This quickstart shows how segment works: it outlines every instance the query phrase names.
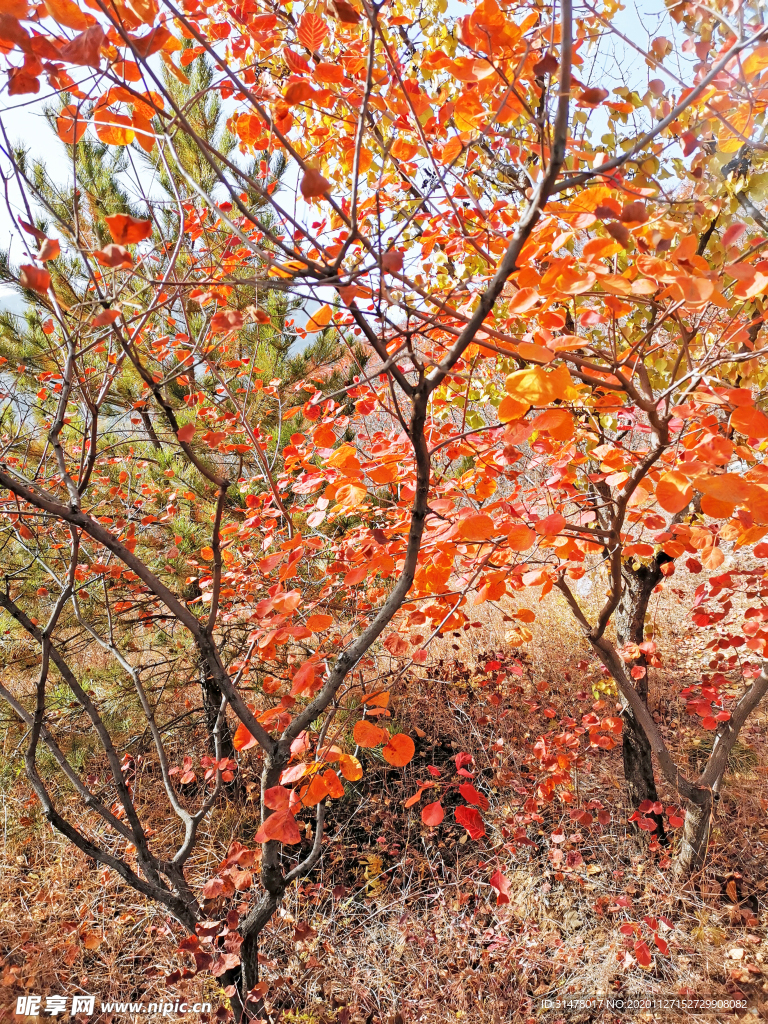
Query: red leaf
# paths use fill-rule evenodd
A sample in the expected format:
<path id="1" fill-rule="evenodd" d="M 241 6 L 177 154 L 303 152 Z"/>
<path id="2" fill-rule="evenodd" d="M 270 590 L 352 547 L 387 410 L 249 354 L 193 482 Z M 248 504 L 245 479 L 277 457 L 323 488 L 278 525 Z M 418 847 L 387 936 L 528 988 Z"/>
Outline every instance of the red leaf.
<path id="1" fill-rule="evenodd" d="M 210 326 L 213 333 L 222 333 L 242 327 L 245 321 L 243 313 L 237 310 L 230 309 L 220 311 L 213 315 Z"/>
<path id="2" fill-rule="evenodd" d="M 60 54 L 61 59 L 73 64 L 84 66 L 90 66 L 98 69 L 100 65 L 100 49 L 108 42 L 103 29 L 98 25 L 92 25 L 61 47 Z"/>
<path id="3" fill-rule="evenodd" d="M 485 835 L 485 828 L 483 820 L 478 811 L 474 808 L 461 806 L 455 809 L 455 817 L 457 822 L 464 827 L 472 839 L 476 840 Z"/>
<path id="4" fill-rule="evenodd" d="M 497 905 L 506 904 L 510 902 L 509 893 L 509 881 L 498 869 L 489 880 L 489 884 L 497 891 Z"/>
<path id="5" fill-rule="evenodd" d="M 221 878 L 215 877 L 206 882 L 202 889 L 202 894 L 205 899 L 213 899 L 219 895 L 224 889 L 224 884 Z"/>
<path id="6" fill-rule="evenodd" d="M 288 844 L 298 844 L 301 840 L 301 836 L 293 814 L 288 810 L 276 811 L 267 818 L 255 836 L 255 841 L 262 843 L 273 840 Z"/>
<path id="7" fill-rule="evenodd" d="M 300 190 L 304 198 L 308 200 L 321 197 L 331 189 L 331 183 L 316 168 L 308 168 L 303 175 L 300 185 Z"/>
<path id="8" fill-rule="evenodd" d="M 381 265 L 383 270 L 388 273 L 398 273 L 402 271 L 404 262 L 404 258 L 402 253 L 395 250 L 391 250 L 382 255 L 381 260 Z"/>
<path id="9" fill-rule="evenodd" d="M 265 790 L 263 796 L 265 806 L 272 810 L 278 811 L 287 810 L 289 806 L 290 795 L 289 790 L 280 785 Z"/>
<path id="10" fill-rule="evenodd" d="M 644 941 L 639 941 L 635 943 L 634 949 L 635 955 L 639 964 L 644 967 L 650 967 L 652 960 L 652 956 L 648 947 Z"/>
<path id="11" fill-rule="evenodd" d="M 489 808 L 489 803 L 486 797 L 477 791 L 475 787 L 470 783 L 463 783 L 458 787 L 461 795 L 469 804 L 475 805 L 484 810 Z"/>
<path id="12" fill-rule="evenodd" d="M 437 826 L 444 820 L 444 810 L 440 802 L 436 801 L 425 806 L 422 810 L 421 817 L 425 825 L 430 826 Z"/>
<path id="13" fill-rule="evenodd" d="M 319 50 L 328 34 L 328 30 L 326 22 L 320 15 L 313 13 L 306 13 L 301 18 L 297 30 L 297 38 L 308 50 L 313 51 Z"/>

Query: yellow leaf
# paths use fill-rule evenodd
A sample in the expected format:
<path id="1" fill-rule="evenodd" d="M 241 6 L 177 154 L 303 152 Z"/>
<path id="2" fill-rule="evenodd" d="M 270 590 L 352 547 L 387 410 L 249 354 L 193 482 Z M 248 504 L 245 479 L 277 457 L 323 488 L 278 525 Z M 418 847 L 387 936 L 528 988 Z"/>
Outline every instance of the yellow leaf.
<path id="1" fill-rule="evenodd" d="M 749 83 L 762 71 L 768 66 L 768 46 L 764 45 L 757 48 L 744 59 L 741 66 L 744 76 L 746 82 Z"/>
<path id="2" fill-rule="evenodd" d="M 568 369 L 564 364 L 553 371 L 548 371 L 539 366 L 530 367 L 510 374 L 506 381 L 506 389 L 509 395 L 517 401 L 532 406 L 547 406 L 557 399 L 566 400 L 576 395 Z"/>

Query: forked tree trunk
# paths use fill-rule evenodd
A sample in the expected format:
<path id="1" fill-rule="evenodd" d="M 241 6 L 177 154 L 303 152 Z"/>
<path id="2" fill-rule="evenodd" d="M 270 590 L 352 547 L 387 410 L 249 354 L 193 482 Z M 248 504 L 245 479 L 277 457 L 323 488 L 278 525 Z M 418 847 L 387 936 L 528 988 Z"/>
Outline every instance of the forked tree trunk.
<path id="1" fill-rule="evenodd" d="M 642 565 L 635 569 L 628 564 L 622 568 L 623 591 L 615 616 L 615 624 L 618 643 L 622 646 L 627 643 L 641 644 L 645 638 L 645 619 L 651 595 L 661 576 L 661 561 L 654 559 L 649 566 Z M 655 781 L 651 744 L 625 698 L 621 696 L 623 723 L 622 752 L 624 773 L 630 805 L 636 810 L 645 799 L 655 803 L 658 799 Z M 648 677 L 646 660 L 643 656 L 636 664 L 645 669 L 645 674 L 634 682 L 635 690 L 646 705 L 648 696 Z M 664 836 L 661 815 L 651 815 L 657 823 L 657 837 Z"/>
<path id="2" fill-rule="evenodd" d="M 701 803 L 688 802 L 686 815 L 679 849 L 673 865 L 673 876 L 679 881 L 684 881 L 701 870 L 704 865 L 710 836 L 713 813 L 713 794 L 706 790 Z"/>

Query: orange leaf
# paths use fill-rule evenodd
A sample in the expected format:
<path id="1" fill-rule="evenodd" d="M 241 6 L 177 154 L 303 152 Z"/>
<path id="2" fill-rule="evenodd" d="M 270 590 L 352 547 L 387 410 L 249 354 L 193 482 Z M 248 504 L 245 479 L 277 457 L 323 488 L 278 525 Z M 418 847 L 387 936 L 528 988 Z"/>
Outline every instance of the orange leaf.
<path id="1" fill-rule="evenodd" d="M 322 84 L 340 84 L 344 79 L 344 70 L 339 64 L 321 61 L 316 64 L 313 73 L 313 77 Z"/>
<path id="2" fill-rule="evenodd" d="M 303 80 L 301 81 L 291 82 L 285 89 L 283 97 L 285 101 L 288 105 L 293 105 L 303 103 L 314 94 L 314 90 L 309 82 Z"/>
<path id="3" fill-rule="evenodd" d="M 314 692 L 318 666 L 316 662 L 308 660 L 300 666 L 292 678 L 292 687 L 290 692 L 290 696 L 294 697 L 298 696 L 307 691 Z"/>
<path id="4" fill-rule="evenodd" d="M 69 145 L 75 144 L 82 138 L 87 126 L 84 118 L 75 105 L 69 104 L 63 108 L 56 121 L 56 128 L 59 138 L 65 143 Z"/>
<path id="5" fill-rule="evenodd" d="M 485 541 L 497 531 L 494 523 L 490 516 L 482 514 L 475 514 L 467 517 L 459 522 L 458 527 L 459 534 L 462 539 L 474 542 Z"/>
<path id="6" fill-rule="evenodd" d="M 753 438 L 762 439 L 768 437 L 768 416 L 754 407 L 738 407 L 732 414 L 730 422 L 731 427 L 741 433 Z"/>
<path id="7" fill-rule="evenodd" d="M 327 769 L 323 774 L 323 778 L 326 783 L 328 793 L 333 799 L 338 799 L 344 796 L 344 788 L 343 784 L 336 773 L 333 769 Z"/>
<path id="8" fill-rule="evenodd" d="M 408 161 L 412 159 L 417 153 L 419 148 L 417 144 L 413 143 L 399 137 L 395 142 L 390 152 L 393 157 L 399 160 Z"/>
<path id="9" fill-rule="evenodd" d="M 498 418 L 501 423 L 511 422 L 520 419 L 528 410 L 531 404 L 520 400 L 510 395 L 506 395 L 502 400 L 498 410 Z"/>
<path id="10" fill-rule="evenodd" d="M 124 214 L 116 214 L 105 218 L 108 227 L 114 241 L 120 245 L 133 244 L 149 237 L 152 233 L 152 222 L 148 220 L 143 220 Z"/>
<path id="11" fill-rule="evenodd" d="M 517 347 L 517 353 L 523 360 L 541 363 L 548 363 L 554 360 L 556 353 L 542 345 L 532 343 L 522 342 Z"/>
<path id="12" fill-rule="evenodd" d="M 390 699 L 390 691 L 381 691 L 366 695 L 362 699 L 362 703 L 369 707 L 387 707 Z"/>
<path id="13" fill-rule="evenodd" d="M 212 547 L 203 547 L 200 552 L 200 556 L 205 560 L 210 561 L 214 559 L 214 553 Z"/>
<path id="14" fill-rule="evenodd" d="M 310 67 L 305 57 L 287 48 L 283 52 L 283 56 L 290 71 L 300 75 L 310 72 Z"/>
<path id="15" fill-rule="evenodd" d="M 99 264 L 114 269 L 130 269 L 133 265 L 133 259 L 128 249 L 124 246 L 111 243 L 100 250 L 96 250 L 93 254 Z"/>
<path id="16" fill-rule="evenodd" d="M 508 302 L 508 311 L 513 314 L 521 314 L 531 309 L 536 305 L 540 298 L 540 294 L 536 288 L 527 287 L 519 289 Z"/>
<path id="17" fill-rule="evenodd" d="M 547 432 L 552 437 L 558 440 L 567 440 L 573 435 L 574 429 L 573 417 L 568 410 L 560 409 L 548 409 L 537 416 L 532 424 L 534 429 Z"/>
<path id="18" fill-rule="evenodd" d="M 248 749 L 256 745 L 258 743 L 243 723 L 239 723 L 233 739 L 233 745 L 237 751 Z"/>
<path id="19" fill-rule="evenodd" d="M 323 306 L 310 316 L 306 324 L 305 329 L 308 333 L 318 332 L 325 329 L 331 320 L 332 310 L 328 304 L 324 304 Z"/>
<path id="20" fill-rule="evenodd" d="M 350 508 L 358 507 L 363 501 L 367 495 L 367 491 L 363 485 L 355 482 L 341 485 L 336 491 L 335 498 L 340 504 Z"/>
<path id="21" fill-rule="evenodd" d="M 61 25 L 79 31 L 83 31 L 88 27 L 89 23 L 95 20 L 90 16 L 85 15 L 72 0 L 45 0 L 45 8 L 50 16 Z"/>
<path id="22" fill-rule="evenodd" d="M 91 322 L 91 327 L 100 327 L 109 325 L 115 322 L 120 316 L 120 311 L 116 309 L 105 309 L 96 315 Z"/>
<path id="23" fill-rule="evenodd" d="M 735 473 L 726 473 L 721 475 L 701 477 L 697 479 L 697 487 L 705 494 L 719 501 L 736 504 L 744 502 L 748 499 L 750 489 L 748 483 Z"/>
<path id="24" fill-rule="evenodd" d="M 506 390 L 517 402 L 537 406 L 547 406 L 557 399 L 565 400 L 572 396 L 572 381 L 566 365 L 561 365 L 555 371 L 550 371 L 540 366 L 534 366 L 509 374 L 506 379 Z"/>
<path id="25" fill-rule="evenodd" d="M 356 744 L 361 747 L 368 748 L 376 747 L 388 739 L 388 735 L 387 731 L 376 726 L 366 720 L 361 720 L 356 723 L 353 732 L 353 736 Z"/>
<path id="26" fill-rule="evenodd" d="M 43 242 L 37 257 L 42 262 L 55 259 L 60 255 L 60 244 L 58 240 L 54 239 L 46 238 Z"/>
<path id="27" fill-rule="evenodd" d="M 187 443 L 192 440 L 195 434 L 195 424 L 189 423 L 179 428 L 177 432 L 177 437 L 180 442 Z"/>
<path id="28" fill-rule="evenodd" d="M 238 310 L 229 309 L 219 311 L 212 316 L 210 326 L 213 333 L 225 333 L 231 330 L 238 329 L 244 325 L 245 319 L 243 313 Z"/>
<path id="29" fill-rule="evenodd" d="M 333 625 L 333 620 L 332 616 L 325 614 L 314 614 L 309 616 L 306 622 L 307 628 L 314 632 L 321 632 L 326 630 Z"/>
<path id="30" fill-rule="evenodd" d="M 131 12 L 144 24 L 152 24 L 159 13 L 158 5 L 155 0 L 128 0 Z"/>
<path id="31" fill-rule="evenodd" d="M 331 187 L 331 183 L 316 169 L 312 168 L 308 168 L 303 175 L 300 185 L 300 190 L 304 198 L 308 200 L 314 198 L 322 197 Z"/>
<path id="32" fill-rule="evenodd" d="M 464 146 L 460 137 L 454 136 L 448 140 L 441 152 L 440 161 L 441 165 L 450 165 L 461 155 Z"/>
<path id="33" fill-rule="evenodd" d="M 341 754 L 339 758 L 339 766 L 342 776 L 349 781 L 359 781 L 363 775 L 362 767 L 358 759 L 352 755 L 346 754 Z"/>
<path id="34" fill-rule="evenodd" d="M 51 275 L 45 270 L 32 265 L 22 265 L 20 268 L 20 275 L 19 280 L 22 287 L 45 294 L 51 286 Z"/>
<path id="35" fill-rule="evenodd" d="M 332 428 L 325 423 L 314 430 L 312 436 L 314 444 L 318 447 L 323 448 L 330 448 L 336 441 L 336 435 Z"/>
<path id="36" fill-rule="evenodd" d="M 676 471 L 672 470 L 662 475 L 656 487 L 656 498 L 659 504 L 665 511 L 674 514 L 683 510 L 689 503 L 693 496 L 693 489 L 686 477 Z"/>
<path id="37" fill-rule="evenodd" d="M 707 570 L 712 571 L 718 568 L 724 561 L 724 553 L 720 547 L 713 547 L 701 553 L 701 561 L 703 565 Z"/>
<path id="38" fill-rule="evenodd" d="M 399 733 L 391 737 L 382 749 L 382 755 L 389 764 L 398 767 L 406 766 L 412 759 L 415 753 L 415 745 L 412 739 L 405 734 Z"/>
<path id="39" fill-rule="evenodd" d="M 719 519 L 724 519 L 731 516 L 735 508 L 735 506 L 733 502 L 719 500 L 707 494 L 703 494 L 701 501 L 701 508 L 703 513 L 710 518 Z M 750 507 L 750 511 L 754 514 L 754 510 Z"/>
<path id="40" fill-rule="evenodd" d="M 519 524 L 512 527 L 508 534 L 508 545 L 511 550 L 521 552 L 527 550 L 533 545 L 536 536 L 534 532 L 523 524 Z"/>
<path id="41" fill-rule="evenodd" d="M 328 795 L 329 791 L 328 782 L 324 776 L 316 774 L 311 780 L 308 786 L 303 787 L 299 795 L 302 802 L 305 807 L 314 806 L 322 801 Z"/>
<path id="42" fill-rule="evenodd" d="M 135 134 L 131 120 L 128 116 L 114 112 L 106 107 L 99 107 L 94 114 L 94 124 L 98 138 L 107 145 L 123 146 L 128 145 L 133 141 Z M 114 218 L 107 218 L 108 221 Z"/>
<path id="43" fill-rule="evenodd" d="M 535 532 L 543 536 L 554 536 L 561 533 L 565 524 L 565 519 L 560 513 L 553 513 L 535 523 Z"/>

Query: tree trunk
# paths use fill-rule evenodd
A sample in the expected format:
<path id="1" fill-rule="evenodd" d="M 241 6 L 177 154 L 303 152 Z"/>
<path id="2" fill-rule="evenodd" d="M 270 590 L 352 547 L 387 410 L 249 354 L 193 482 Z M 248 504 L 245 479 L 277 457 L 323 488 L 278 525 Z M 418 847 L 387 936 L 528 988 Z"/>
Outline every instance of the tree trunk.
<path id="1" fill-rule="evenodd" d="M 201 665 L 200 672 L 200 682 L 207 733 L 209 737 L 210 753 L 215 757 L 215 748 L 213 735 L 222 702 L 222 694 L 210 675 L 206 672 L 205 667 Z M 225 717 L 220 726 L 220 757 L 225 758 L 234 758 L 235 750 L 231 733 L 228 723 Z"/>
<path id="2" fill-rule="evenodd" d="M 622 567 L 623 592 L 614 618 L 618 643 L 622 646 L 627 643 L 641 644 L 645 638 L 645 618 L 652 592 L 662 576 L 661 567 L 662 561 L 657 558 L 649 566 L 641 565 L 635 570 L 629 563 Z M 655 803 L 658 799 L 653 766 L 651 745 L 624 697 L 621 697 L 623 722 L 622 753 L 624 773 L 630 805 L 636 810 L 644 800 L 649 800 Z M 635 690 L 647 705 L 648 691 L 648 673 L 646 660 L 643 655 L 635 664 L 645 669 L 645 674 L 634 682 Z M 661 840 L 665 839 L 662 816 L 651 812 L 650 816 L 657 822 L 656 836 Z"/>
<path id="3" fill-rule="evenodd" d="M 259 982 L 258 946 L 260 933 L 272 917 L 279 903 L 281 894 L 267 892 L 244 919 L 239 928 L 243 940 L 239 953 L 241 962 L 239 967 L 234 970 L 226 972 L 222 979 L 223 986 L 234 990 L 230 998 L 231 1006 L 236 1024 L 247 1024 L 250 1020 L 270 1019 L 266 1013 L 263 996 L 248 1000 L 248 996 Z"/>
<path id="4" fill-rule="evenodd" d="M 709 841 L 713 811 L 713 795 L 709 790 L 702 790 L 702 803 L 688 802 L 687 809 L 680 846 L 673 867 L 673 875 L 677 881 L 682 881 L 703 868 Z"/>

